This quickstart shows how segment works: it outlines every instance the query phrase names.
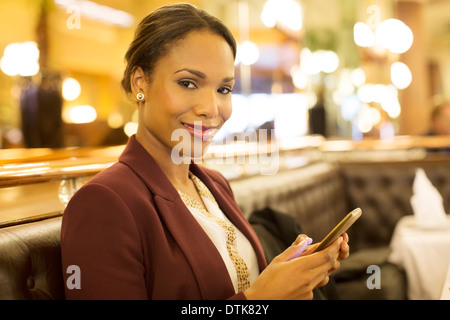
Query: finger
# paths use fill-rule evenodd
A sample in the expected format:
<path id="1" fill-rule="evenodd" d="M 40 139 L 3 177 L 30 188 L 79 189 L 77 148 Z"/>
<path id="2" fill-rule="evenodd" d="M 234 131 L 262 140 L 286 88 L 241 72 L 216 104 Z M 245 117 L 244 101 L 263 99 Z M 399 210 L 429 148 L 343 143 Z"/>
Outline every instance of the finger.
<path id="1" fill-rule="evenodd" d="M 304 239 L 297 244 L 292 245 L 289 247 L 282 253 L 278 256 L 278 259 L 282 261 L 289 261 L 297 257 L 305 250 L 307 246 L 311 243 L 312 239 L 308 238 Z"/>
<path id="2" fill-rule="evenodd" d="M 301 255 L 304 256 L 308 255 L 314 252 L 315 248 L 320 244 L 318 243 L 314 243 L 316 244 L 309 245 Z"/>
<path id="3" fill-rule="evenodd" d="M 309 238 L 308 236 L 304 234 L 299 234 L 301 235 L 298 235 L 296 239 L 292 244 L 292 245 L 296 245 L 300 243 L 300 242 Z"/>
<path id="4" fill-rule="evenodd" d="M 340 249 L 343 242 L 342 237 L 339 237 L 338 239 L 334 241 L 331 245 L 321 251 L 317 252 L 317 254 L 321 254 L 321 263 L 326 266 L 328 266 L 328 270 L 334 268 L 336 265 L 336 261 L 338 261 L 340 253 L 341 253 Z"/>
<path id="5" fill-rule="evenodd" d="M 328 260 L 329 269 L 329 273 L 330 272 L 337 270 L 340 266 L 340 258 L 341 254 L 344 255 L 344 253 L 341 249 L 343 244 L 345 244 L 342 237 L 341 237 L 335 241 L 330 247 L 326 249 L 327 253 L 328 254 L 324 257 Z"/>
<path id="6" fill-rule="evenodd" d="M 343 237 L 343 241 L 347 243 L 349 242 L 349 237 L 347 233 L 343 233 L 341 236 Z"/>
<path id="7" fill-rule="evenodd" d="M 348 258 L 350 253 L 350 248 L 347 242 L 343 241 L 340 246 L 340 250 L 339 257 L 340 260 L 343 260 Z"/>
<path id="8" fill-rule="evenodd" d="M 329 281 L 329 276 L 330 272 L 328 264 L 322 264 L 311 270 L 311 274 L 312 276 L 310 279 L 310 283 L 313 288 L 320 287 L 326 285 Z"/>
<path id="9" fill-rule="evenodd" d="M 331 247 L 335 247 L 335 249 L 339 250 L 341 246 L 344 241 L 343 236 L 341 236 L 337 238 L 330 246 Z"/>
<path id="10" fill-rule="evenodd" d="M 343 250 L 347 250 L 349 247 L 348 242 L 347 242 L 344 240 L 343 240 L 340 245 L 340 249 Z"/>
<path id="11" fill-rule="evenodd" d="M 339 253 L 339 241 L 336 241 L 331 245 L 323 250 L 307 255 L 302 255 L 302 257 L 297 260 L 294 260 L 289 263 L 299 263 L 301 262 L 303 270 L 308 270 L 310 284 L 313 288 L 322 286 L 329 282 L 329 274 L 334 268 L 339 267 L 337 258 Z"/>
<path id="12" fill-rule="evenodd" d="M 327 275 L 314 287 L 318 288 L 316 287 L 322 287 L 326 285 L 327 283 L 328 285 L 329 279 L 329 275 Z"/>

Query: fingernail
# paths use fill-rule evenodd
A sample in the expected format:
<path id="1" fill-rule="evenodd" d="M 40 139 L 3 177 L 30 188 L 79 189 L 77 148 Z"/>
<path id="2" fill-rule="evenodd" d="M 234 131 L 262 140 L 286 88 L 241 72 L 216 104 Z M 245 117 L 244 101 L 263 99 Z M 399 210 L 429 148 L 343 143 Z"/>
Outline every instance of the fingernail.
<path id="1" fill-rule="evenodd" d="M 287 260 L 291 260 L 298 257 L 299 256 L 305 251 L 306 247 L 312 243 L 312 238 L 310 238 L 308 237 L 300 242 L 296 245 L 294 246 L 298 247 L 297 251 Z"/>
<path id="2" fill-rule="evenodd" d="M 298 244 L 296 245 L 298 248 L 296 252 L 288 259 L 291 260 L 298 257 L 300 255 L 301 255 L 306 248 L 308 244 L 308 240 L 306 239 L 304 240 L 303 240 Z"/>

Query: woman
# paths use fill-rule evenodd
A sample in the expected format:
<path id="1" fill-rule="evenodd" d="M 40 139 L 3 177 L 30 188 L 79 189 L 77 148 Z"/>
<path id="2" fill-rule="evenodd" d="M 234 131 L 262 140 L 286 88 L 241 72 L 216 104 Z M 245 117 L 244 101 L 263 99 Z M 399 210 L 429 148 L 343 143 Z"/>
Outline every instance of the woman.
<path id="1" fill-rule="evenodd" d="M 233 198 L 232 192 L 226 180 L 219 174 L 191 163 L 192 159 L 204 152 L 214 134 L 231 115 L 231 94 L 235 79 L 234 75 L 235 41 L 229 30 L 217 19 L 191 5 L 177 4 L 160 8 L 145 18 L 138 27 L 133 41 L 126 55 L 127 65 L 122 83 L 125 90 L 137 101 L 140 116 L 137 134 L 131 137 L 117 164 L 97 175 L 74 195 L 64 212 L 61 238 L 63 270 L 72 265 L 80 269 L 80 288 L 66 287 L 66 298 L 74 299 L 311 299 L 313 288 L 327 284 L 329 273 L 339 267 L 339 260 L 347 257 L 349 251 L 346 234 L 322 252 L 311 254 L 310 239 L 301 234 L 291 247 L 277 257 L 267 266 L 260 243 Z M 185 132 L 182 143 L 172 137 L 174 132 Z"/>

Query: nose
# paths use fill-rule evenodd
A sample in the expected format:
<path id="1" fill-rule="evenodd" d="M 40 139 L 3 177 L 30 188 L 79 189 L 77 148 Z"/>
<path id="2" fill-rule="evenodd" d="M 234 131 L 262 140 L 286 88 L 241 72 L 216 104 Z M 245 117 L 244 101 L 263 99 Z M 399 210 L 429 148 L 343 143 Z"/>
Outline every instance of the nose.
<path id="1" fill-rule="evenodd" d="M 201 94 L 201 96 L 196 105 L 194 112 L 199 116 L 204 118 L 209 119 L 216 117 L 219 113 L 220 104 L 219 100 L 217 96 L 217 92 L 213 90 L 204 90 Z"/>

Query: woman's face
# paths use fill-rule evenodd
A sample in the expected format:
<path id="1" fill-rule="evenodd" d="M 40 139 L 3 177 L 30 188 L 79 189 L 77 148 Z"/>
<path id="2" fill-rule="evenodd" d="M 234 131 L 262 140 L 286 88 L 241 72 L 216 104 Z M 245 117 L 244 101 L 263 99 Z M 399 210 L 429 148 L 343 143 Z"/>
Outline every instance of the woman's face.
<path id="1" fill-rule="evenodd" d="M 234 85 L 234 59 L 232 51 L 229 45 L 222 37 L 207 31 L 193 31 L 175 44 L 164 57 L 158 61 L 150 82 L 146 81 L 144 76 L 139 77 L 140 69 L 135 74 L 133 79 L 145 96 L 144 102 L 140 103 L 139 109 L 140 115 L 137 137 L 140 141 L 161 145 L 171 150 L 180 145 L 180 141 L 183 140 L 183 154 L 189 157 L 194 155 L 201 156 L 209 144 L 212 137 L 231 115 L 232 110 L 231 101 L 231 92 Z"/>

